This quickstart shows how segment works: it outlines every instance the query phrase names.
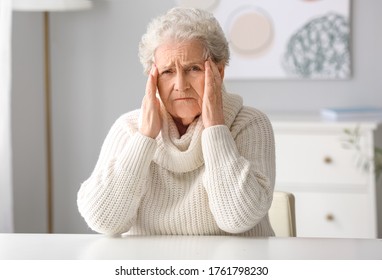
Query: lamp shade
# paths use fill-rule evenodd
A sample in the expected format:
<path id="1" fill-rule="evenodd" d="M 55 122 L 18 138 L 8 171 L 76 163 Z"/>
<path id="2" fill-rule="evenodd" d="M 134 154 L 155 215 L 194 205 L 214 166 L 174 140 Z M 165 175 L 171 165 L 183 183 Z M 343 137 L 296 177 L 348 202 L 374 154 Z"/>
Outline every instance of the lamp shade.
<path id="1" fill-rule="evenodd" d="M 77 10 L 88 9 L 92 7 L 92 2 L 88 0 L 12 0 L 13 10 L 18 11 L 34 11 L 38 12 L 51 11 L 64 11 Z"/>

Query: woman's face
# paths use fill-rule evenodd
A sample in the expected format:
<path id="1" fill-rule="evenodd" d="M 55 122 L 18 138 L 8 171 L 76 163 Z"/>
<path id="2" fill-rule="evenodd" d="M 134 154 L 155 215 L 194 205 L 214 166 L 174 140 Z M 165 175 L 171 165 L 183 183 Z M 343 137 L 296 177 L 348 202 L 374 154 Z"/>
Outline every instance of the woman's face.
<path id="1" fill-rule="evenodd" d="M 176 121 L 180 122 L 184 125 L 188 125 L 197 117 L 202 113 L 202 102 L 204 93 L 205 71 L 205 66 L 204 48 L 200 42 L 196 40 L 191 40 L 179 43 L 175 43 L 170 41 L 159 46 L 155 53 L 155 63 L 158 70 L 158 88 L 161 99 L 166 109 Z"/>

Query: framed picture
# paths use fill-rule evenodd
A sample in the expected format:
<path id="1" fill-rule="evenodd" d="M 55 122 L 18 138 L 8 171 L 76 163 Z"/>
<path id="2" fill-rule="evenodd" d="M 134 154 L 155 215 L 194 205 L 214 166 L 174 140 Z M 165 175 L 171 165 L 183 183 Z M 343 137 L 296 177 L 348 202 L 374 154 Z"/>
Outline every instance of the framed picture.
<path id="1" fill-rule="evenodd" d="M 348 79 L 351 75 L 350 32 L 350 0 L 237 0 L 233 1 L 225 0 L 178 0 L 177 4 L 185 6 L 193 6 L 211 11 L 219 21 L 225 33 L 230 45 L 231 55 L 230 65 L 226 70 L 226 79 L 236 80 L 241 79 Z"/>

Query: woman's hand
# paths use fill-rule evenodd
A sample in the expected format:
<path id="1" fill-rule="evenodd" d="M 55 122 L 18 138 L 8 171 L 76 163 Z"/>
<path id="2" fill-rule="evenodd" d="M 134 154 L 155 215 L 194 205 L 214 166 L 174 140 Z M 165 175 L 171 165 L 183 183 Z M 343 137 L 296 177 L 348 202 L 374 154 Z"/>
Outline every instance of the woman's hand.
<path id="1" fill-rule="evenodd" d="M 157 87 L 158 71 L 155 65 L 153 65 L 150 72 L 147 82 L 146 87 L 146 93 L 143 99 L 141 107 L 141 121 L 139 130 L 141 134 L 154 139 L 157 137 L 161 129 L 160 100 L 156 97 Z"/>
<path id="2" fill-rule="evenodd" d="M 222 99 L 222 74 L 219 70 L 217 65 L 209 58 L 205 63 L 205 84 L 203 100 L 202 109 L 202 118 L 205 129 L 206 128 L 211 126 L 224 124 L 223 104 Z"/>

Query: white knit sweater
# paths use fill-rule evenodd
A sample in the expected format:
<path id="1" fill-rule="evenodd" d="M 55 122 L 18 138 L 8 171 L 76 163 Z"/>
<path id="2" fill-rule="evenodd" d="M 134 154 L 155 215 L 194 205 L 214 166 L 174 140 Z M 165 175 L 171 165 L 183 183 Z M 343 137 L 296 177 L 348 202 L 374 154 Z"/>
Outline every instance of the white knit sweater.
<path id="1" fill-rule="evenodd" d="M 267 117 L 256 109 L 242 106 L 242 99 L 236 95 L 223 93 L 225 124 L 204 129 L 201 117 L 194 121 L 189 127 L 185 135 L 180 137 L 175 124 L 172 119 L 166 112 L 162 112 L 163 119 L 161 132 L 156 139 L 146 137 L 138 132 L 139 109 L 121 116 L 112 127 L 105 140 L 96 166 L 90 177 L 81 185 L 77 201 L 80 212 L 92 230 L 107 234 L 119 234 L 124 233 L 142 235 L 168 234 L 191 235 L 219 235 L 236 234 L 254 236 L 274 236 L 267 213 L 272 201 L 275 176 L 275 151 L 272 127 Z"/>

